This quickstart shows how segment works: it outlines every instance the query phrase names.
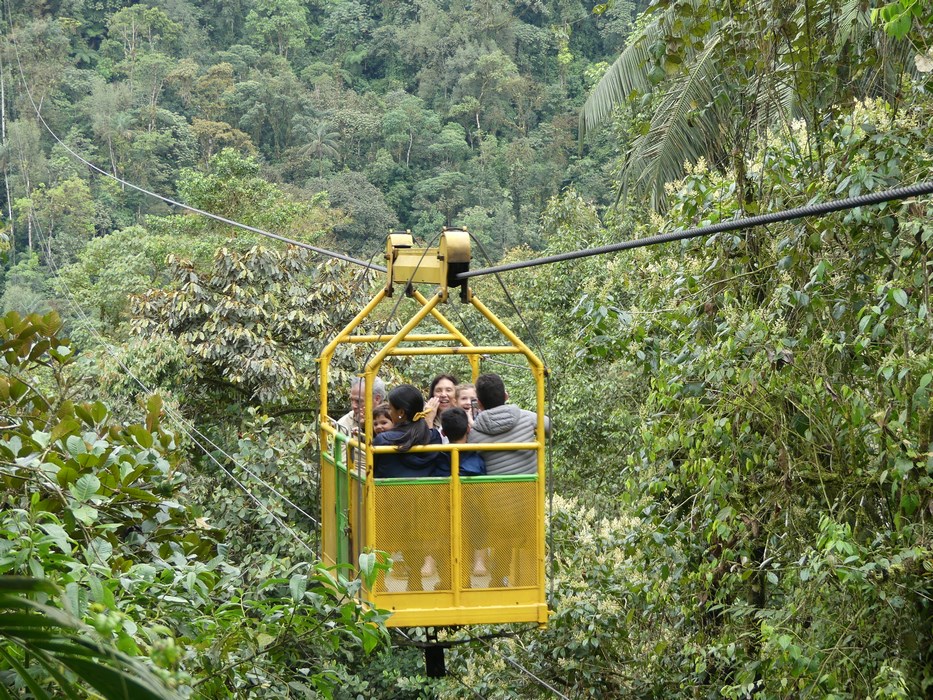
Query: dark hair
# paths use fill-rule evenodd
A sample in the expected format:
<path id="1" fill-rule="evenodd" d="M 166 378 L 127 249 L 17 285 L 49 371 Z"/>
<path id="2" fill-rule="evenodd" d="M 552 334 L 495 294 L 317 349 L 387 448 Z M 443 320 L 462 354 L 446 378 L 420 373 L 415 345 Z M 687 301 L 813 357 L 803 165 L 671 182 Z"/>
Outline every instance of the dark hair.
<path id="1" fill-rule="evenodd" d="M 467 414 L 463 409 L 457 406 L 452 406 L 441 414 L 441 423 L 445 434 L 451 443 L 462 439 L 467 433 L 469 425 Z"/>
<path id="2" fill-rule="evenodd" d="M 373 412 L 373 416 L 374 420 L 377 418 L 382 417 L 387 418 L 391 420 L 389 413 L 389 409 L 390 407 L 388 402 L 383 402 L 374 407 Z"/>
<path id="3" fill-rule="evenodd" d="M 430 385 L 428 394 L 429 398 L 434 396 L 434 392 L 437 385 L 440 381 L 445 379 L 451 381 L 456 388 L 459 383 L 455 375 L 449 374 L 440 374 L 433 379 Z"/>
<path id="4" fill-rule="evenodd" d="M 391 406 L 402 411 L 404 415 L 404 419 L 395 425 L 395 430 L 404 433 L 395 444 L 398 450 L 402 452 L 408 451 L 413 445 L 428 444 L 430 439 L 430 427 L 423 418 L 413 422 L 413 417 L 424 410 L 424 399 L 419 389 L 411 385 L 400 385 L 389 392 L 388 401 Z"/>
<path id="5" fill-rule="evenodd" d="M 505 386 L 500 376 L 494 373 L 487 373 L 479 376 L 476 381 L 476 389 L 477 399 L 484 409 L 491 409 L 505 404 L 506 398 Z"/>

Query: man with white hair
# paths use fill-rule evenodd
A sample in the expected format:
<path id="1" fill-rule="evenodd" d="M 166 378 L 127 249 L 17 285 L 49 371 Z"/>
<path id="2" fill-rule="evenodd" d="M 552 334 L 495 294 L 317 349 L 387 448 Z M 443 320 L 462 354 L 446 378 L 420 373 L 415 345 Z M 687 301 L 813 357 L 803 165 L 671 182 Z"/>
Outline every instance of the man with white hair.
<path id="1" fill-rule="evenodd" d="M 356 377 L 351 384 L 350 395 L 351 410 L 336 421 L 341 431 L 352 437 L 356 437 L 365 429 L 365 379 L 361 377 Z M 379 377 L 374 378 L 372 393 L 373 401 L 372 406 L 375 407 L 384 401 L 387 394 L 385 384 Z M 357 469 L 363 469 L 363 458 L 362 451 L 358 449 L 354 451 L 354 459 Z M 348 455 L 344 449 L 343 459 L 345 464 L 347 463 Z"/>
<path id="2" fill-rule="evenodd" d="M 348 434 L 353 435 L 356 429 L 362 430 L 365 424 L 364 410 L 365 406 L 365 378 L 358 377 L 351 382 L 350 399 L 351 410 L 336 421 Z M 372 397 L 372 406 L 375 407 L 384 401 L 387 394 L 385 384 L 380 378 L 376 377 L 373 382 Z"/>

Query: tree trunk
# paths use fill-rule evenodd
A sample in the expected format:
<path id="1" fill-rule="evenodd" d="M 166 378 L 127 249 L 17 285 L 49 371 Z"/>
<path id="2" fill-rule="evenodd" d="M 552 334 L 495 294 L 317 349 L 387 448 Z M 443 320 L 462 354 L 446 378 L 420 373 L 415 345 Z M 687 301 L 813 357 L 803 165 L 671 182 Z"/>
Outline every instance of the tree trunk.
<path id="1" fill-rule="evenodd" d="M 5 161 L 4 166 L 4 179 L 10 235 L 10 262 L 11 266 L 15 264 L 15 231 L 12 207 L 11 191 L 9 181 L 9 169 Z M 2 55 L 0 55 L 0 144 L 5 151 L 7 144 L 6 131 L 5 84 L 5 68 L 2 61 Z"/>

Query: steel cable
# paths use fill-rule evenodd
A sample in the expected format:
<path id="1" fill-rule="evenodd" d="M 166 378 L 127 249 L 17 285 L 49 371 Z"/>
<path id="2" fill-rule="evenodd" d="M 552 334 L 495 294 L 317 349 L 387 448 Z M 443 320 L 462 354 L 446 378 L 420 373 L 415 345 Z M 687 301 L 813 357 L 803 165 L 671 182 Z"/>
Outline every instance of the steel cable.
<path id="1" fill-rule="evenodd" d="M 463 279 L 598 255 L 694 238 L 770 224 L 790 221 L 802 218 L 822 216 L 844 210 L 925 195 L 933 194 L 933 180 L 844 199 L 805 205 L 800 207 L 683 230 L 587 249 L 579 250 L 464 272 L 457 275 L 457 279 Z"/>

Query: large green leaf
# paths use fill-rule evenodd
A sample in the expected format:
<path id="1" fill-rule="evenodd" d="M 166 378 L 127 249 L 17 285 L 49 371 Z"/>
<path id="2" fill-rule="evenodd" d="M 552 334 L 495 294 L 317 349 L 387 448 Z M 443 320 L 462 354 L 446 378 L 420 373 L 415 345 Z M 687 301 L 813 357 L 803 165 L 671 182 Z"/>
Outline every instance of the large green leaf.
<path id="1" fill-rule="evenodd" d="M 57 588 L 46 580 L 7 576 L 0 578 L 0 667 L 5 666 L 14 672 L 36 698 L 50 698 L 42 673 L 34 673 L 34 663 L 42 667 L 60 691 L 71 698 L 78 698 L 77 684 L 67 679 L 58 669 L 64 665 L 76 675 L 78 683 L 91 687 L 108 700 L 163 700 L 177 697 L 146 666 L 126 654 L 90 639 L 82 624 L 62 610 L 28 597 L 37 594 L 58 594 Z M 0 697 L 9 697 L 9 693 L 0 687 Z"/>

